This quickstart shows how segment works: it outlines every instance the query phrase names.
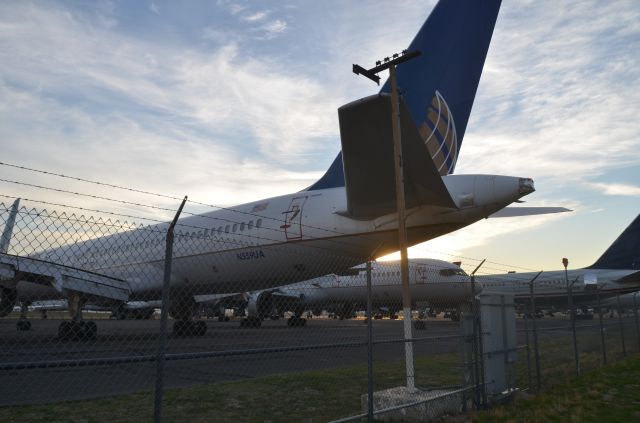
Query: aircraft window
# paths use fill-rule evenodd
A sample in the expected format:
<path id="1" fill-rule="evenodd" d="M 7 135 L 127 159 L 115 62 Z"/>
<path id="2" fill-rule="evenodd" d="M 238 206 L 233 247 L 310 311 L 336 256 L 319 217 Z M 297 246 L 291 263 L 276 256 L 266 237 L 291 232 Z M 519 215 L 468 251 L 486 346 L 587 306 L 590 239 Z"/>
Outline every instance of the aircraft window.
<path id="1" fill-rule="evenodd" d="M 240 231 L 244 231 L 245 227 L 245 223 L 244 222 L 240 224 Z"/>
<path id="2" fill-rule="evenodd" d="M 252 220 L 248 222 L 247 226 L 248 230 L 251 230 L 253 227 L 253 220 Z"/>
<path id="3" fill-rule="evenodd" d="M 256 222 L 256 228 L 260 228 L 262 224 L 262 219 L 258 219 Z"/>
<path id="4" fill-rule="evenodd" d="M 454 270 L 452 269 L 447 268 L 445 269 L 441 269 L 438 273 L 442 276 L 448 276 L 446 277 L 452 276 L 456 274 Z"/>
<path id="5" fill-rule="evenodd" d="M 218 235 L 221 235 L 223 228 L 222 226 L 219 226 L 217 230 Z"/>
<path id="6" fill-rule="evenodd" d="M 230 225 L 226 225 L 225 228 L 225 233 L 229 233 L 230 231 Z"/>
<path id="7" fill-rule="evenodd" d="M 237 231 L 238 225 L 239 224 L 234 224 L 233 227 L 232 231 L 235 233 Z"/>

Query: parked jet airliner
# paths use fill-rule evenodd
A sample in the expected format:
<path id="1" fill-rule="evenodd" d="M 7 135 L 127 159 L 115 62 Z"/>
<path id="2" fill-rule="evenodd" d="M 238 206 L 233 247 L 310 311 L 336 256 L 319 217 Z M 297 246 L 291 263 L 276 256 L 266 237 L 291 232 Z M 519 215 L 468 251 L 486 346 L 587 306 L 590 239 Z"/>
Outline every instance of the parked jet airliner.
<path id="1" fill-rule="evenodd" d="M 289 326 L 305 325 L 305 319 L 301 316 L 305 310 L 314 310 L 314 314 L 319 314 L 323 310 L 333 310 L 342 317 L 349 317 L 354 311 L 366 308 L 367 296 L 367 277 L 364 265 L 352 269 L 344 275 L 332 274 L 286 286 L 235 295 L 218 299 L 212 307 L 218 307 L 220 312 L 237 304 L 246 303 L 248 317 L 243 322 L 244 326 L 259 327 L 264 318 L 290 311 L 295 314 L 289 318 Z M 412 303 L 426 303 L 434 307 L 444 308 L 457 307 L 464 302 L 469 301 L 472 295 L 471 279 L 458 265 L 440 260 L 423 258 L 410 260 L 410 273 L 409 280 Z M 371 277 L 372 307 L 388 308 L 392 316 L 401 308 L 402 298 L 400 275 L 400 263 L 396 261 L 372 262 Z M 482 288 L 478 282 L 475 288 L 477 294 Z"/>
<path id="2" fill-rule="evenodd" d="M 390 90 L 388 81 L 379 93 L 342 106 L 338 111 L 342 150 L 321 179 L 302 191 L 180 219 L 179 225 L 201 228 L 176 237 L 171 278 L 171 314 L 177 321 L 173 331 L 204 333 L 206 326 L 191 320 L 195 304 L 194 295 L 263 289 L 345 270 L 370 258 L 384 255 L 398 250 L 393 167 Z M 421 56 L 399 66 L 397 71 L 399 87 L 402 93 L 400 119 L 404 160 L 408 240 L 413 245 L 459 229 L 488 216 L 535 190 L 530 178 L 490 175 L 453 175 L 500 5 L 500 0 L 446 0 L 438 3 L 407 49 L 422 51 Z M 60 325 L 60 336 L 80 332 L 95 336 L 97 326 L 81 321 L 82 306 L 89 302 L 121 302 L 160 298 L 163 277 L 165 233 L 169 224 L 161 224 L 141 230 L 128 231 L 43 251 L 27 256 L 11 255 L 5 249 L 0 256 L 1 314 L 5 316 L 19 299 L 68 297 L 73 319 Z M 12 224 L 4 231 L 10 235 Z"/>
<path id="3" fill-rule="evenodd" d="M 640 289 L 640 214 L 632 222 L 595 263 L 582 269 L 568 270 L 565 276 L 565 270 L 544 272 L 534 281 L 535 299 L 537 306 L 567 306 L 568 294 L 567 282 L 573 284 L 571 288 L 574 304 L 594 305 L 597 301 L 598 294 L 603 299 L 634 292 Z M 528 302 L 530 298 L 530 290 L 529 281 L 535 277 L 538 272 L 495 275 L 487 275 L 479 276 L 475 279 L 482 284 L 484 293 L 509 293 L 514 295 L 516 301 L 521 303 Z"/>
<path id="4" fill-rule="evenodd" d="M 605 300 L 622 294 L 620 302 L 623 309 L 640 306 L 636 291 L 640 290 L 640 214 L 592 266 L 576 270 L 543 272 L 533 283 L 537 307 L 566 306 L 568 301 L 567 281 L 572 284 L 572 294 L 575 304 L 595 305 L 598 294 L 606 306 L 618 307 L 616 299 Z M 245 326 L 259 327 L 262 319 L 269 317 L 275 308 L 278 312 L 292 311 L 291 325 L 304 325 L 304 319 L 300 317 L 305 310 L 321 310 L 329 306 L 341 306 L 340 314 L 347 316 L 358 307 L 365 308 L 367 292 L 366 276 L 361 265 L 352 275 L 342 276 L 333 274 L 287 286 L 247 293 L 243 296 L 247 304 L 248 316 Z M 456 264 L 434 259 L 410 259 L 410 289 L 413 302 L 428 302 L 432 309 L 455 307 L 470 299 L 472 289 L 469 276 Z M 372 295 L 373 305 L 399 308 L 402 301 L 399 262 L 380 262 L 374 264 L 372 271 Z M 513 273 L 476 276 L 475 293 L 512 293 L 516 302 L 521 304 L 530 302 L 530 282 L 538 273 Z M 222 307 L 232 298 L 220 298 L 218 304 Z"/>

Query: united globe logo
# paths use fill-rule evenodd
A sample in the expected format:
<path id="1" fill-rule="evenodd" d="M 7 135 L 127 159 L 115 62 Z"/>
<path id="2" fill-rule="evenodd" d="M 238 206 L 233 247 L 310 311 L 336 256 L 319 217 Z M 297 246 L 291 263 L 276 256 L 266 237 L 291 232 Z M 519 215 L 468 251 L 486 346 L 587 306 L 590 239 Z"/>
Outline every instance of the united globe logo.
<path id="1" fill-rule="evenodd" d="M 420 135 L 436 167 L 441 175 L 447 175 L 453 171 L 457 160 L 458 152 L 458 146 L 456 129 L 453 117 L 448 105 L 439 91 L 436 91 L 428 108 L 425 119 L 419 129 Z"/>

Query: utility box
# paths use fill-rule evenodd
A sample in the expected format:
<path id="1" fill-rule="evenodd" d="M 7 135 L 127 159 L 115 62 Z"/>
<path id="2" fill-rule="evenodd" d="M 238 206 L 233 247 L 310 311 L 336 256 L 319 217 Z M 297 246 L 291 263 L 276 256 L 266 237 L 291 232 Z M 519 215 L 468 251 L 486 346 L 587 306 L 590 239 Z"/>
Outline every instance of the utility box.
<path id="1" fill-rule="evenodd" d="M 514 297 L 510 294 L 482 294 L 479 296 L 481 329 L 482 335 L 482 358 L 486 396 L 490 399 L 510 393 L 515 384 L 515 365 L 517 354 Z"/>

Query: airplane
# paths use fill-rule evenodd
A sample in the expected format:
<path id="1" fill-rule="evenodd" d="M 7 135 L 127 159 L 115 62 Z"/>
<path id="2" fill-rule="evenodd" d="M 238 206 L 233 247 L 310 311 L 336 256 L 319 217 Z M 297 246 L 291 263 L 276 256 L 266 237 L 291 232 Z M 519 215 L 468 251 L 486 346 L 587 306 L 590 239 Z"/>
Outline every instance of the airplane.
<path id="1" fill-rule="evenodd" d="M 176 336 L 202 335 L 207 331 L 203 321 L 194 321 L 195 295 L 263 289 L 343 271 L 368 260 L 397 251 L 398 247 L 390 109 L 390 88 L 388 80 L 379 92 L 338 108 L 342 149 L 321 179 L 301 191 L 182 218 L 177 223 L 182 230 L 175 236 L 171 275 L 171 299 L 168 311 L 175 321 L 173 331 Z M 500 0 L 450 0 L 438 2 L 407 50 L 423 52 L 420 56 L 397 67 L 397 80 L 401 91 L 400 112 L 407 214 L 406 222 L 409 245 L 414 245 L 459 229 L 490 216 L 535 190 L 532 178 L 477 174 L 453 175 L 500 5 Z M 96 338 L 97 324 L 81 319 L 84 304 L 105 305 L 161 298 L 164 265 L 165 237 L 169 222 L 60 245 L 22 255 L 7 252 L 18 206 L 10 207 L 0 252 L 0 317 L 9 313 L 17 301 L 28 301 L 32 298 L 53 299 L 62 296 L 68 300 L 71 321 L 61 322 L 58 333 L 63 339 Z M 514 208 L 510 216 L 566 211 L 560 208 Z"/>
<path id="2" fill-rule="evenodd" d="M 640 290 L 640 214 L 631 223 L 598 259 L 591 265 L 581 269 L 567 270 L 566 275 L 564 270 L 544 272 L 533 282 L 536 306 L 545 307 L 566 307 L 568 300 L 568 291 L 567 282 L 573 284 L 571 288 L 573 303 L 582 306 L 596 305 L 599 296 L 601 300 L 631 293 Z M 476 276 L 476 280 L 482 284 L 484 293 L 506 293 L 513 294 L 516 302 L 526 304 L 530 301 L 530 289 L 529 282 L 536 276 L 537 272 L 525 272 L 523 273 L 510 273 L 498 275 L 486 275 Z"/>
<path id="3" fill-rule="evenodd" d="M 247 317 L 240 322 L 242 327 L 260 327 L 263 319 L 289 311 L 294 313 L 288 320 L 288 326 L 305 326 L 306 320 L 302 315 L 305 310 L 312 310 L 315 315 L 321 314 L 322 310 L 336 311 L 341 319 L 349 317 L 357 310 L 366 308 L 367 288 L 366 268 L 360 265 L 341 275 L 335 273 L 305 281 L 280 287 L 222 297 L 210 301 L 209 307 L 216 310 L 221 317 L 225 308 L 230 308 L 241 304 L 247 310 Z M 431 307 L 452 308 L 470 300 L 472 293 L 470 277 L 458 265 L 441 260 L 421 258 L 410 260 L 410 290 L 413 303 L 428 303 Z M 387 310 L 391 318 L 395 318 L 397 310 L 401 309 L 402 299 L 399 261 L 380 261 L 371 263 L 372 307 Z M 478 294 L 483 287 L 478 282 L 475 289 Z M 204 296 L 199 300 L 206 304 L 208 298 Z"/>

